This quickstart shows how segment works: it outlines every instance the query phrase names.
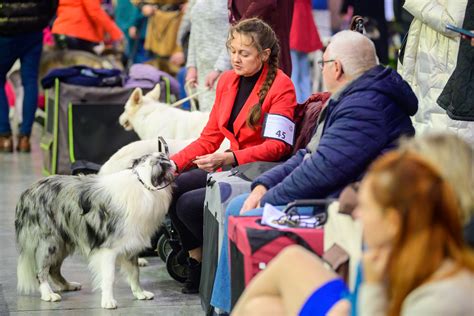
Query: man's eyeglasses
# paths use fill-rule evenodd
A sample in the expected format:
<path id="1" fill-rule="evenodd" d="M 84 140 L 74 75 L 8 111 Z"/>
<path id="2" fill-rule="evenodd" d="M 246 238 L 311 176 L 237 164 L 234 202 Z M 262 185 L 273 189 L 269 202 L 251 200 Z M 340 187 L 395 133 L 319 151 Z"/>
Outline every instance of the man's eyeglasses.
<path id="1" fill-rule="evenodd" d="M 324 67 L 324 64 L 327 63 L 336 61 L 334 60 L 336 59 L 324 60 L 323 59 L 316 62 L 319 64 L 321 71 Z"/>

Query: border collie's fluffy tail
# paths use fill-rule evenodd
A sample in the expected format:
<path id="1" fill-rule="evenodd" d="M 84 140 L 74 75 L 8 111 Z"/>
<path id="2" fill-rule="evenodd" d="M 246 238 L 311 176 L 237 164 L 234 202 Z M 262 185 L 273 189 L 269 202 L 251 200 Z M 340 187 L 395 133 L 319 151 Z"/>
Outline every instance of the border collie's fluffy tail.
<path id="1" fill-rule="evenodd" d="M 22 248 L 18 259 L 17 270 L 17 288 L 18 292 L 28 294 L 34 292 L 38 289 L 38 282 L 36 276 L 36 261 L 34 251 L 34 249 Z"/>

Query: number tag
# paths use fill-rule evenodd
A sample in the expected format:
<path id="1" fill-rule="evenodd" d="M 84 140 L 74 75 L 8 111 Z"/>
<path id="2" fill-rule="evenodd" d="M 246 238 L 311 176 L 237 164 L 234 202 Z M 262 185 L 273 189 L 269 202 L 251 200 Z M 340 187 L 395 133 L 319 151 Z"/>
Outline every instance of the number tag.
<path id="1" fill-rule="evenodd" d="M 263 137 L 281 140 L 290 145 L 293 146 L 294 141 L 295 125 L 292 121 L 284 116 L 276 114 L 267 114 L 264 121 L 263 128 Z"/>

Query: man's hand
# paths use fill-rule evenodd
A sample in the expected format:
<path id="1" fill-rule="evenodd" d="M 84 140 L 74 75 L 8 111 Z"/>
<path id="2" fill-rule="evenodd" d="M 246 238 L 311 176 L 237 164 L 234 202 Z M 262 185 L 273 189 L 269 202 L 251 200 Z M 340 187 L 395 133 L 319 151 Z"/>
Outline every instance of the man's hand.
<path id="1" fill-rule="evenodd" d="M 197 71 L 196 67 L 188 67 L 187 70 L 185 82 L 188 83 L 189 81 L 190 86 L 194 88 L 195 87 L 198 85 L 197 76 Z"/>
<path id="2" fill-rule="evenodd" d="M 209 88 L 210 89 L 212 89 L 215 83 L 220 76 L 221 75 L 221 71 L 215 70 L 213 70 L 206 76 L 205 81 L 205 86 Z"/>
<path id="3" fill-rule="evenodd" d="M 202 156 L 197 156 L 194 162 L 199 168 L 208 172 L 212 172 L 225 165 L 230 165 L 234 163 L 234 158 L 233 153 L 229 152 L 223 153 L 215 153 Z"/>
<path id="4" fill-rule="evenodd" d="M 257 185 L 252 191 L 244 203 L 240 211 L 240 215 L 242 215 L 246 212 L 253 209 L 260 207 L 260 201 L 267 191 L 266 187 L 262 185 Z"/>

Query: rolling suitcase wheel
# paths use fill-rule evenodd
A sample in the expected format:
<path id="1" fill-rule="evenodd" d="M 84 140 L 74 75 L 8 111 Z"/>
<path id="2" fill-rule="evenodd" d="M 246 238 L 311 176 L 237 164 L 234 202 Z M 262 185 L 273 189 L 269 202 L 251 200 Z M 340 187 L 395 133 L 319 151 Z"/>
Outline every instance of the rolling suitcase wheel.
<path id="1" fill-rule="evenodd" d="M 166 234 L 162 234 L 158 240 L 157 247 L 156 249 L 160 258 L 164 261 L 162 262 L 166 262 L 167 258 L 167 257 L 172 251 L 173 250 L 168 237 Z"/>
<path id="2" fill-rule="evenodd" d="M 172 278 L 181 283 L 184 283 L 187 277 L 188 273 L 188 269 L 187 265 L 180 264 L 178 258 L 179 252 L 175 250 L 172 250 L 168 255 L 166 258 L 166 267 L 168 272 Z"/>

